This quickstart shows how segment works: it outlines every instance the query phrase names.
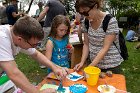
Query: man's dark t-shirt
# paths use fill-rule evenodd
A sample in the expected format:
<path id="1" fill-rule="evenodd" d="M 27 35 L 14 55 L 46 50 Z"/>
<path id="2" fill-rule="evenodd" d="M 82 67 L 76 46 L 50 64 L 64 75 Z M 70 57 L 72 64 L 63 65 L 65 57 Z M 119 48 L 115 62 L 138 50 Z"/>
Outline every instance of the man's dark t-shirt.
<path id="1" fill-rule="evenodd" d="M 17 17 L 13 17 L 12 14 L 14 12 L 18 13 L 17 12 L 17 10 L 16 6 L 12 5 L 10 5 L 6 7 L 6 12 L 8 20 L 8 24 L 10 25 L 14 25 L 14 24 L 17 20 L 18 18 Z"/>
<path id="2" fill-rule="evenodd" d="M 48 13 L 47 11 L 46 18 L 44 23 L 44 27 L 50 27 L 51 25 L 51 23 L 54 17 L 57 15 L 61 14 L 62 15 L 66 15 L 66 11 L 64 5 L 58 0 L 48 0 L 47 5 L 45 5 L 49 7 Z"/>

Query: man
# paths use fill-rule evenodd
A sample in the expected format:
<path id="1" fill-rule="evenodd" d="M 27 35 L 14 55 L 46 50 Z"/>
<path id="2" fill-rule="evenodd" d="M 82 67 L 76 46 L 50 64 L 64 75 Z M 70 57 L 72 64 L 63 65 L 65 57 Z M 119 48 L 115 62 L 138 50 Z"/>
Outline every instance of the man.
<path id="1" fill-rule="evenodd" d="M 43 29 L 45 33 L 45 35 L 42 43 L 42 47 L 45 45 L 47 36 L 49 35 L 50 31 L 51 23 L 54 17 L 57 15 L 61 14 L 62 15 L 66 15 L 66 11 L 64 5 L 62 4 L 62 0 L 48 0 L 48 1 L 45 7 L 41 13 L 40 14 L 38 18 L 38 21 L 42 21 L 40 20 L 42 19 L 46 16 Z"/>
<path id="2" fill-rule="evenodd" d="M 18 69 L 16 64 L 14 60 L 14 57 L 20 52 L 22 52 L 29 55 L 33 58 L 41 63 L 46 66 L 50 67 L 54 72 L 54 73 L 62 78 L 64 78 L 67 74 L 68 70 L 65 68 L 59 67 L 55 65 L 50 61 L 41 53 L 34 48 L 35 47 L 37 46 L 38 42 L 42 39 L 44 35 L 43 30 L 41 26 L 37 20 L 31 17 L 25 16 L 16 21 L 16 22 L 13 26 L 7 25 L 1 25 L 0 28 L 0 38 L 1 42 L 0 47 L 0 68 L 2 68 L 7 74 L 10 79 L 20 88 L 27 93 L 55 93 L 55 90 L 51 89 L 48 89 L 40 92 L 31 84 L 30 84 L 28 80 L 22 72 Z"/>
<path id="3" fill-rule="evenodd" d="M 136 32 L 135 34 L 134 28 L 135 27 L 131 26 L 127 33 L 126 37 L 125 37 L 127 41 L 131 42 L 136 41 L 137 41 Z"/>
<path id="4" fill-rule="evenodd" d="M 43 11 L 43 2 L 39 1 L 38 3 L 38 7 L 39 7 L 36 11 L 35 18 L 37 19 L 42 11 Z M 44 22 L 44 17 L 40 22 L 40 23 L 43 28 Z"/>
<path id="5" fill-rule="evenodd" d="M 3 25 L 8 23 L 7 14 L 6 16 L 6 11 L 7 3 L 6 2 L 2 2 L 3 6 L 0 6 L 0 15 L 1 23 L 0 24 L 2 24 Z"/>
<path id="6" fill-rule="evenodd" d="M 21 15 L 24 13 L 18 13 L 17 4 L 19 1 L 17 0 L 11 0 L 11 5 L 7 6 L 6 8 L 6 12 L 8 19 L 8 24 L 10 25 L 14 25 L 14 24 L 20 16 Z"/>

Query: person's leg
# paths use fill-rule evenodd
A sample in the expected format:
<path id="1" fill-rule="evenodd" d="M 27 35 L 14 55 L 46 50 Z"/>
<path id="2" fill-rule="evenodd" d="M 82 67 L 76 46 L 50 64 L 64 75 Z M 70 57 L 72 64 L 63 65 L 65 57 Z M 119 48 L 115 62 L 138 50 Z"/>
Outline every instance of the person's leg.
<path id="1" fill-rule="evenodd" d="M 140 48 L 140 43 L 138 43 L 135 48 L 138 49 Z"/>
<path id="2" fill-rule="evenodd" d="M 46 51 L 45 47 L 48 39 L 49 32 L 50 34 L 51 27 L 43 27 L 44 34 L 44 38 L 43 39 L 40 43 L 41 43 L 38 50 L 42 53 L 45 54 L 45 49 Z M 41 64 L 40 63 L 40 68 L 46 68 L 46 66 L 45 66 Z"/>
<path id="3" fill-rule="evenodd" d="M 43 27 L 44 35 L 44 37 L 41 43 L 41 47 L 44 51 L 46 43 L 47 42 L 49 33 L 50 33 L 51 27 Z"/>

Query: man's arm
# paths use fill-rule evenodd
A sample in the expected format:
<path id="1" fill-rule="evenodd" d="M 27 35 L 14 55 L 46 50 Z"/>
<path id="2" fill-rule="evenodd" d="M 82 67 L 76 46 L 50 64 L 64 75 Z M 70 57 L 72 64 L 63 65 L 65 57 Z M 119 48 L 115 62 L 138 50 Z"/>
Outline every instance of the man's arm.
<path id="1" fill-rule="evenodd" d="M 22 12 L 17 14 L 16 12 L 12 12 L 12 16 L 15 17 L 17 17 L 23 14 Z"/>
<path id="2" fill-rule="evenodd" d="M 57 74 L 59 77 L 60 75 L 63 79 L 68 73 L 68 69 L 67 69 L 57 66 L 46 57 L 41 53 L 40 52 L 36 50 L 34 54 L 32 55 L 31 56 L 36 60 L 42 64 L 52 69 L 56 75 Z"/>
<path id="3" fill-rule="evenodd" d="M 40 21 L 44 18 L 47 13 L 49 9 L 49 7 L 47 5 L 40 14 L 38 18 L 36 19 L 39 21 Z"/>
<path id="4" fill-rule="evenodd" d="M 25 76 L 17 67 L 15 61 L 6 61 L 2 62 L 1 60 L 0 65 L 0 67 L 6 72 L 8 76 L 14 83 L 14 84 L 20 88 L 27 93 L 39 93 L 39 91 L 35 88 L 36 87 L 32 85 Z"/>

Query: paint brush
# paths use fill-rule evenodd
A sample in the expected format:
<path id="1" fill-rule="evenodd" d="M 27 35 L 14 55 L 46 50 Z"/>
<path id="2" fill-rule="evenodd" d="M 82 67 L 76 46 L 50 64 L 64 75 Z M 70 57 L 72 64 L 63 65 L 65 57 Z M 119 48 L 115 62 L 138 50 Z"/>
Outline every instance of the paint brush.
<path id="1" fill-rule="evenodd" d="M 64 89 L 63 88 L 62 79 L 60 79 L 60 81 L 57 91 L 60 92 Z"/>
<path id="2" fill-rule="evenodd" d="M 107 81 L 105 81 L 105 86 L 106 84 L 105 88 L 107 92 L 108 91 L 110 90 L 109 84 L 108 86 Z"/>

